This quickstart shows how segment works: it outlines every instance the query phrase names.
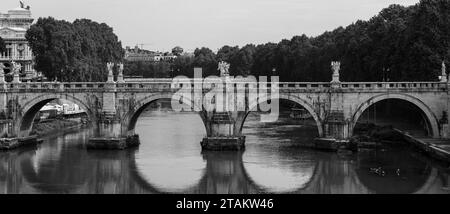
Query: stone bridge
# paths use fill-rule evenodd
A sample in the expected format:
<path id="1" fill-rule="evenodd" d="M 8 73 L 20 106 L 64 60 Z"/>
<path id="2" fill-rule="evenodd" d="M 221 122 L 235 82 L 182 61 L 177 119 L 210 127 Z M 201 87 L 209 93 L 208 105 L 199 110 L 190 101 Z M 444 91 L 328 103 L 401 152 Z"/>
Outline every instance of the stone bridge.
<path id="1" fill-rule="evenodd" d="M 125 81 L 119 78 L 115 83 L 111 76 L 107 82 L 15 82 L 5 82 L 0 79 L 0 116 L 9 121 L 9 125 L 3 127 L 1 131 L 3 139 L 15 139 L 19 142 L 29 138 L 34 119 L 39 110 L 47 103 L 56 99 L 63 99 L 76 103 L 85 110 L 95 130 L 95 134 L 89 144 L 91 148 L 124 148 L 135 143 L 138 139 L 134 131 L 136 122 L 140 115 L 151 103 L 161 99 L 180 99 L 174 95 L 184 87 L 186 83 L 178 83 L 165 79 L 154 79 L 146 82 L 132 81 Z M 441 82 L 282 82 L 259 83 L 258 90 L 270 88 L 276 88 L 279 92 L 278 100 L 288 100 L 303 106 L 314 118 L 320 138 L 332 141 L 340 141 L 344 142 L 352 136 L 355 125 L 364 111 L 372 105 L 382 100 L 397 99 L 406 101 L 418 107 L 422 112 L 427 121 L 427 125 L 430 135 L 435 138 L 447 138 L 449 134 L 448 126 L 449 120 L 447 113 L 449 109 L 449 84 L 444 77 Z M 182 98 L 185 104 L 197 107 L 202 111 L 198 112 L 204 123 L 207 135 L 202 142 L 203 149 L 224 150 L 230 149 L 235 150 L 244 148 L 245 136 L 242 135 L 242 127 L 249 112 L 261 103 L 269 101 L 268 97 L 252 100 L 246 97 L 246 109 L 224 112 L 206 111 L 203 105 L 195 106 L 197 102 Z M 209 86 L 202 89 L 203 95 L 214 86 Z M 246 91 L 251 86 L 246 85 Z M 233 99 L 233 103 L 239 102 Z"/>

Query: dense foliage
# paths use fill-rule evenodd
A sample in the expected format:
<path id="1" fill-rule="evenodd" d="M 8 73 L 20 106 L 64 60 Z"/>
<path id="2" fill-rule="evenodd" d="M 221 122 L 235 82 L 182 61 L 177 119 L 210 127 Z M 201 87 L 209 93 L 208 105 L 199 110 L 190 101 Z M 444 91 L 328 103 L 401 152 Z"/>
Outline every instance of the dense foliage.
<path id="1" fill-rule="evenodd" d="M 7 51 L 6 50 L 6 45 L 3 39 L 0 37 L 0 53 Z"/>
<path id="2" fill-rule="evenodd" d="M 330 61 L 341 61 L 341 81 L 436 81 L 439 75 L 442 61 L 449 62 L 450 56 L 450 0 L 421 0 L 418 4 L 407 7 L 396 5 L 391 5 L 369 20 L 365 21 L 360 20 L 346 27 L 340 27 L 332 31 L 326 32 L 316 37 L 309 37 L 305 35 L 295 36 L 289 40 L 285 39 L 277 43 L 269 43 L 257 45 L 249 44 L 242 47 L 232 46 L 224 46 L 215 53 L 207 47 L 197 48 L 192 56 L 184 53 L 182 47 L 176 47 L 171 51 L 179 58 L 169 62 L 128 62 L 125 67 L 125 75 L 152 77 L 170 77 L 180 75 L 193 77 L 193 67 L 203 67 L 203 76 L 218 75 L 217 63 L 224 60 L 231 64 L 230 71 L 231 75 L 280 76 L 280 81 L 331 81 Z M 107 76 L 106 65 L 107 61 L 122 61 L 124 53 L 121 44 L 109 26 L 84 19 L 71 23 L 50 18 L 41 18 L 28 31 L 26 36 L 36 57 L 36 70 L 41 71 L 50 79 L 57 78 L 63 81 L 105 81 Z"/>
<path id="3" fill-rule="evenodd" d="M 217 74 L 217 62 L 222 60 L 231 63 L 230 71 L 231 75 L 279 75 L 281 81 L 331 81 L 330 61 L 341 61 L 341 81 L 436 81 L 440 72 L 442 59 L 448 63 L 450 59 L 450 0 L 423 0 L 416 5 L 408 7 L 397 5 L 392 5 L 382 11 L 376 16 L 367 21 L 358 21 L 344 28 L 340 27 L 330 32 L 326 32 L 316 37 L 296 36 L 289 40 L 285 39 L 277 43 L 268 43 L 255 46 L 251 44 L 241 47 L 224 46 L 216 54 L 208 48 L 202 48 L 195 50 L 193 59 L 189 60 L 185 58 L 177 59 L 174 65 L 176 71 L 180 74 L 191 76 L 193 66 L 199 66 L 204 68 L 204 75 Z"/>
<path id="4" fill-rule="evenodd" d="M 150 62 L 134 61 L 132 62 L 125 62 L 124 67 L 124 74 L 129 77 L 133 77 L 154 78 L 168 78 L 172 77 L 172 64 L 169 62 L 163 62 L 165 61 L 157 62 Z"/>
<path id="5" fill-rule="evenodd" d="M 110 61 L 114 62 L 118 62 L 122 61 L 124 53 L 121 43 L 113 32 L 113 29 L 104 23 L 100 24 L 86 19 L 82 19 L 76 20 L 72 23 L 62 20 L 58 20 L 50 17 L 48 18 L 39 18 L 37 22 L 28 30 L 26 36 L 35 57 L 35 69 L 42 72 L 49 80 L 57 79 L 63 81 L 105 81 L 107 77 L 106 63 Z"/>
<path id="6" fill-rule="evenodd" d="M 180 56 L 184 51 L 181 47 L 177 46 L 176 47 L 172 49 L 172 54 L 176 56 Z"/>

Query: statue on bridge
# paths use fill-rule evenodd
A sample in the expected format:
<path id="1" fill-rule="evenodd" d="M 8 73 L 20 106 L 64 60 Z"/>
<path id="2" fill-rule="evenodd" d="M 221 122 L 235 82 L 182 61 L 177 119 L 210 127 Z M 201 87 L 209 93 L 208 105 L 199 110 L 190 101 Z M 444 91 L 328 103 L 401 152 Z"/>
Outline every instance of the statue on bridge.
<path id="1" fill-rule="evenodd" d="M 107 64 L 108 75 L 108 79 L 107 82 L 114 82 L 113 70 L 114 64 L 115 63 L 109 62 Z"/>
<path id="2" fill-rule="evenodd" d="M 229 76 L 229 72 L 230 64 L 223 61 L 221 61 L 220 63 L 219 61 L 218 68 L 219 72 L 220 70 L 220 75 L 221 77 L 225 77 Z"/>
<path id="3" fill-rule="evenodd" d="M 123 63 L 119 63 L 119 74 L 123 74 L 124 67 Z"/>
<path id="4" fill-rule="evenodd" d="M 446 69 L 445 61 L 443 59 L 442 63 L 442 67 L 440 79 L 441 82 L 447 82 L 448 80 L 447 76 Z"/>
<path id="5" fill-rule="evenodd" d="M 123 63 L 120 63 L 118 64 L 119 68 L 117 80 L 117 82 L 122 83 L 124 83 L 124 79 L 123 74 L 124 67 Z"/>
<path id="6" fill-rule="evenodd" d="M 339 83 L 340 81 L 340 76 L 339 78 L 340 74 L 339 75 L 340 67 L 340 62 L 338 61 L 333 61 L 332 63 L 331 61 L 331 65 L 333 72 L 332 79 L 332 83 Z"/>
<path id="7" fill-rule="evenodd" d="M 20 83 L 20 75 L 19 77 L 20 71 L 22 67 L 19 63 L 17 63 L 14 61 L 11 62 L 12 66 L 10 67 L 12 67 L 13 81 L 13 83 Z"/>
<path id="8" fill-rule="evenodd" d="M 4 69 L 5 67 L 3 63 L 0 63 L 0 84 L 5 83 L 4 74 Z"/>
<path id="9" fill-rule="evenodd" d="M 19 73 L 22 67 L 19 63 L 17 63 L 14 61 L 11 62 L 14 74 Z"/>

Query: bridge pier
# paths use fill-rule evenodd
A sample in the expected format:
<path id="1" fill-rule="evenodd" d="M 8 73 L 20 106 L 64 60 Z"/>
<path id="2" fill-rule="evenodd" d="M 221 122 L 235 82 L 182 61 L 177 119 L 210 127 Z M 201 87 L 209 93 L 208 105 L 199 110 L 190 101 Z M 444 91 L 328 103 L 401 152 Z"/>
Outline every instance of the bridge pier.
<path id="1" fill-rule="evenodd" d="M 43 142 L 43 140 L 42 139 L 38 139 L 37 136 L 27 136 L 29 137 L 16 138 L 18 137 L 8 138 L 0 138 L 0 150 L 10 150 L 15 149 L 20 147 L 31 146 L 35 146 Z"/>
<path id="2" fill-rule="evenodd" d="M 209 130 L 206 137 L 201 141 L 202 150 L 217 151 L 241 151 L 245 149 L 245 136 L 240 135 L 238 128 L 236 125 L 237 118 L 236 120 L 237 113 L 233 115 L 231 112 L 213 112 L 208 115 L 208 121 L 206 121 L 207 130 Z"/>
<path id="3" fill-rule="evenodd" d="M 122 135 L 122 127 L 120 121 L 113 119 L 109 119 L 103 118 L 98 121 L 97 125 L 94 129 L 94 136 L 90 138 L 86 146 L 87 149 L 94 149 L 119 150 L 137 146 L 140 144 L 139 135 L 135 134 L 126 135 Z"/>
<path id="4" fill-rule="evenodd" d="M 95 124 L 94 131 L 94 136 L 90 138 L 86 146 L 87 149 L 98 149 L 115 150 L 119 150 L 137 146 L 140 145 L 139 136 L 133 133 L 131 134 L 123 132 L 124 128 L 121 119 L 114 111 L 116 110 L 111 107 L 115 107 L 115 105 L 109 105 L 107 109 L 105 107 L 101 116 L 99 116 Z M 115 103 L 115 96 L 108 94 L 103 98 L 104 102 Z"/>
<path id="5" fill-rule="evenodd" d="M 325 150 L 336 151 L 341 149 L 352 150 L 354 145 L 350 144 L 349 123 L 345 120 L 342 112 L 335 112 L 330 114 L 324 124 L 324 136 L 315 140 L 315 148 Z"/>
<path id="6" fill-rule="evenodd" d="M 335 151 L 342 149 L 351 150 L 355 149 L 350 143 L 350 139 L 351 135 L 350 131 L 351 127 L 351 119 L 348 118 L 344 112 L 344 102 L 345 104 L 344 94 L 342 91 L 342 84 L 339 79 L 339 72 L 340 62 L 333 62 L 332 64 L 334 72 L 329 93 L 329 100 L 330 98 L 328 114 L 325 119 L 324 123 L 324 131 L 323 136 L 315 141 L 315 148 L 319 149 Z"/>
<path id="7" fill-rule="evenodd" d="M 105 85 L 105 90 L 102 96 L 102 102 L 103 104 L 101 112 L 96 122 L 94 129 L 94 137 L 90 138 L 86 146 L 87 149 L 95 149 L 118 150 L 124 149 L 140 145 L 139 136 L 135 134 L 129 134 L 123 131 L 125 129 L 123 126 L 122 119 L 117 112 L 116 98 L 117 96 L 117 86 L 113 79 L 112 71 L 108 63 L 108 68 L 109 72 L 108 76 L 108 80 Z"/>
<path id="8" fill-rule="evenodd" d="M 206 137 L 201 141 L 202 150 L 209 151 L 241 151 L 245 149 L 245 136 L 235 136 L 237 137 L 232 136 L 228 137 L 224 136 L 218 136 L 216 137 Z"/>

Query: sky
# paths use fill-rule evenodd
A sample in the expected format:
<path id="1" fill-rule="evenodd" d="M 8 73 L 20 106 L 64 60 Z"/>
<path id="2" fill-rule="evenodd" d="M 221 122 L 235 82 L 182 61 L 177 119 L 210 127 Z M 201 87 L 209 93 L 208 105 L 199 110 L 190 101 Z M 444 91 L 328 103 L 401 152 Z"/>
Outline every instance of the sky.
<path id="1" fill-rule="evenodd" d="M 32 14 L 34 18 L 51 16 L 60 19 L 72 21 L 78 18 L 86 18 L 105 23 L 112 27 L 124 46 L 129 46 L 133 47 L 137 44 L 144 44 L 143 47 L 150 50 L 169 51 L 176 46 L 180 46 L 188 51 L 192 51 L 197 47 L 208 47 L 215 51 L 224 45 L 241 46 L 251 43 L 256 44 L 271 42 L 278 42 L 284 39 L 289 39 L 296 35 L 305 34 L 309 36 L 316 36 L 341 26 L 346 26 L 358 20 L 368 20 L 390 4 L 413 5 L 419 2 L 419 0 L 25 0 L 25 4 L 30 5 Z M 2 0 L 0 7 L 0 13 L 4 13 L 8 10 L 19 6 L 19 0 Z"/>

